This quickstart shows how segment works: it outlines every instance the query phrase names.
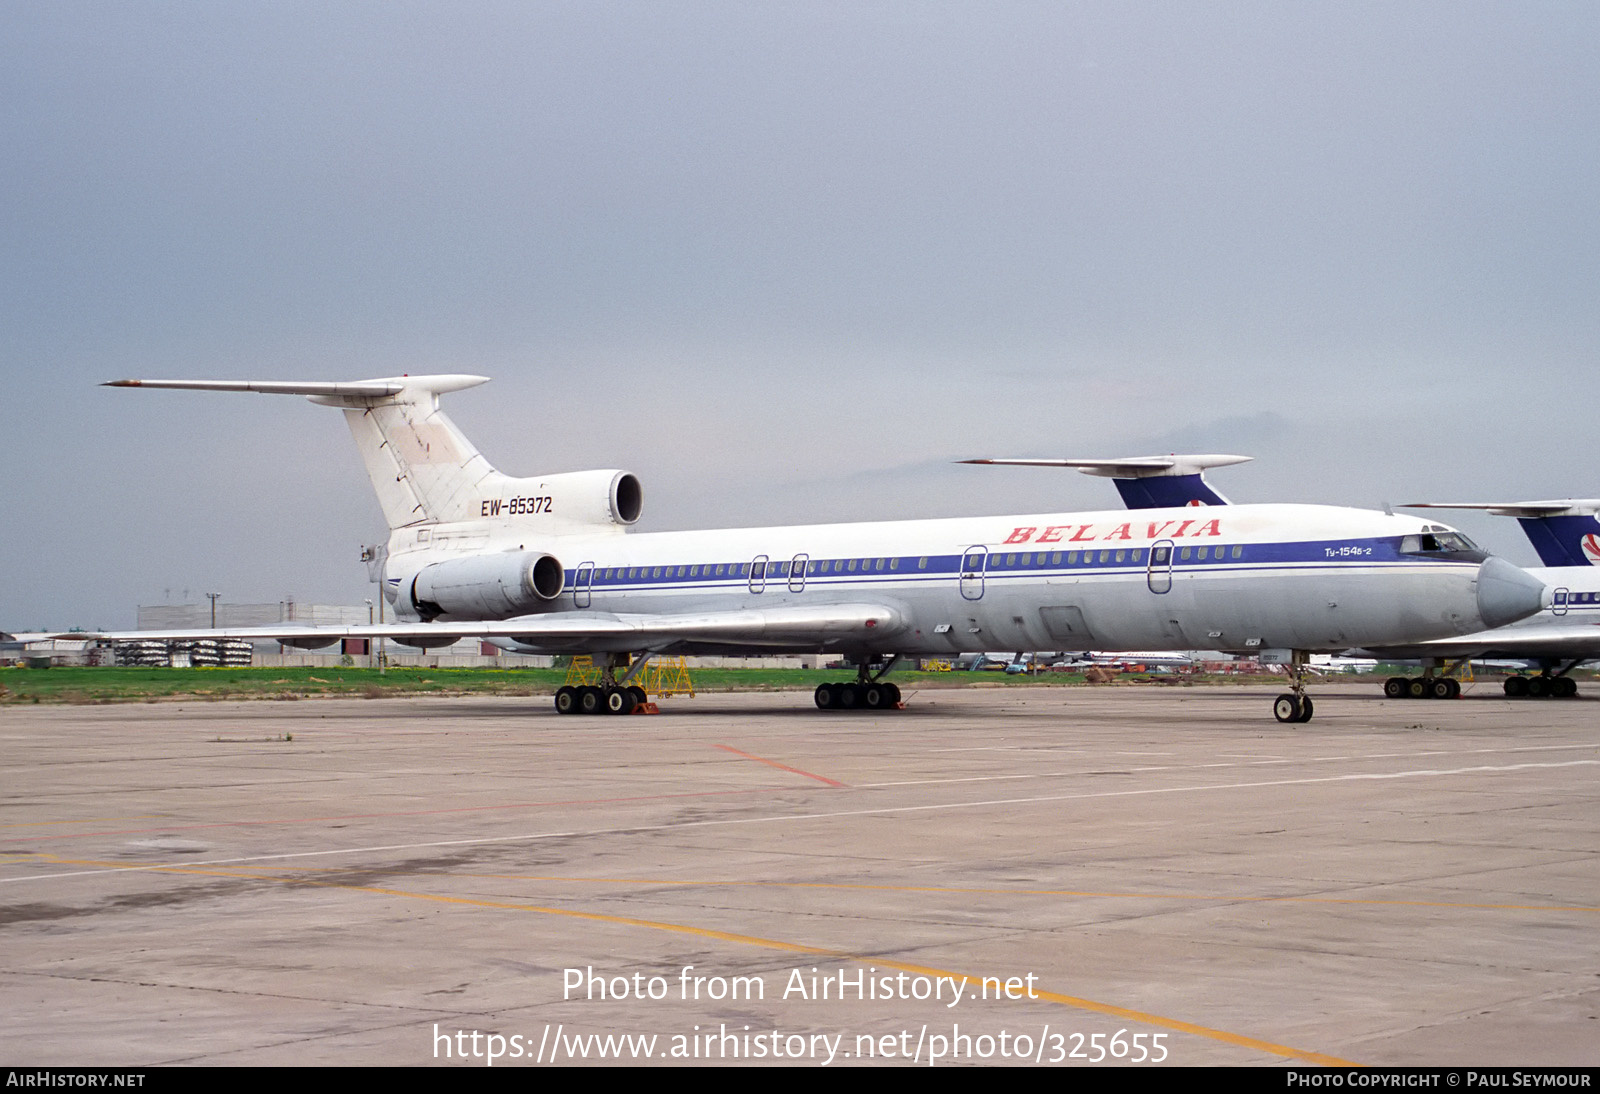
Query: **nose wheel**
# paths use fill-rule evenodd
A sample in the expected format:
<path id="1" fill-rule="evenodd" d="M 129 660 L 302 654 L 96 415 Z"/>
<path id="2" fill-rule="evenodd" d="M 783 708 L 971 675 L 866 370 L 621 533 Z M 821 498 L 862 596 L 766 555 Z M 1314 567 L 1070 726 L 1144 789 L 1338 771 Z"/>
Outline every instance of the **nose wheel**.
<path id="1" fill-rule="evenodd" d="M 1274 715 L 1280 723 L 1305 723 L 1311 720 L 1314 710 L 1314 703 L 1309 695 L 1286 693 L 1277 697 L 1274 704 Z"/>
<path id="2" fill-rule="evenodd" d="M 1305 690 L 1304 679 L 1305 651 L 1292 650 L 1289 666 L 1292 691 L 1278 696 L 1274 702 L 1274 717 L 1281 723 L 1306 723 L 1312 720 L 1315 705 Z"/>

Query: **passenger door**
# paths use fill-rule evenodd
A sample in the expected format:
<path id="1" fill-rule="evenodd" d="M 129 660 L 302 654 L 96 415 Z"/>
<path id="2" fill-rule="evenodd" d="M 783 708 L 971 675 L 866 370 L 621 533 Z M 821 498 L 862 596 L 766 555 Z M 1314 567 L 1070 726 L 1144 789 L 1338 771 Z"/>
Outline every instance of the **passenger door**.
<path id="1" fill-rule="evenodd" d="M 963 598 L 974 601 L 981 599 L 984 592 L 984 578 L 988 555 L 987 547 L 983 545 L 970 546 L 964 554 L 960 566 L 960 590 Z"/>
<path id="2" fill-rule="evenodd" d="M 1169 539 L 1163 539 L 1152 545 L 1147 568 L 1147 585 L 1152 593 L 1163 594 L 1169 592 L 1172 586 L 1172 575 L 1174 543 Z"/>

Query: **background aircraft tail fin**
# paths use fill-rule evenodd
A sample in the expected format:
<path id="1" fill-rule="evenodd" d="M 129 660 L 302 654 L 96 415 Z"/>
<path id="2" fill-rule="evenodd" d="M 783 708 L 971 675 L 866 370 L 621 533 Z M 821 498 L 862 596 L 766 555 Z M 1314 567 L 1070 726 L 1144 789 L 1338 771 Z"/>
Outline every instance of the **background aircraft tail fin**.
<path id="1" fill-rule="evenodd" d="M 1496 515 L 1516 517 L 1543 564 L 1550 567 L 1600 565 L 1600 499 L 1556 499 L 1558 500 L 1499 503 L 1413 503 L 1406 508 L 1444 508 L 1485 510 Z"/>

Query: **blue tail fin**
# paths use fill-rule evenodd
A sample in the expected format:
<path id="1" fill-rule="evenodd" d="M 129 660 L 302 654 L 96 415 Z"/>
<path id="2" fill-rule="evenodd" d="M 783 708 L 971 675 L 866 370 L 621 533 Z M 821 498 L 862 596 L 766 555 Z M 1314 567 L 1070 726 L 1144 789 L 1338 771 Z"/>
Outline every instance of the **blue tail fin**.
<path id="1" fill-rule="evenodd" d="M 1229 501 L 1211 487 L 1202 473 L 1142 478 L 1114 478 L 1114 484 L 1128 509 L 1142 509 L 1205 505 L 1228 505 Z"/>

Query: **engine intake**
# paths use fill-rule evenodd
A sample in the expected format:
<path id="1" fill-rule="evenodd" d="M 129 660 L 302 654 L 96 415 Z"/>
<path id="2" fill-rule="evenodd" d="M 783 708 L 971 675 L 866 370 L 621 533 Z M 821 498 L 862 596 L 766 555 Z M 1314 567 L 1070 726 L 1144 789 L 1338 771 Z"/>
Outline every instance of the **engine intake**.
<path id="1" fill-rule="evenodd" d="M 643 491 L 639 479 L 630 472 L 618 470 L 596 470 L 557 474 L 521 481 L 546 496 L 549 512 L 559 521 L 592 526 L 633 525 L 642 513 Z"/>

